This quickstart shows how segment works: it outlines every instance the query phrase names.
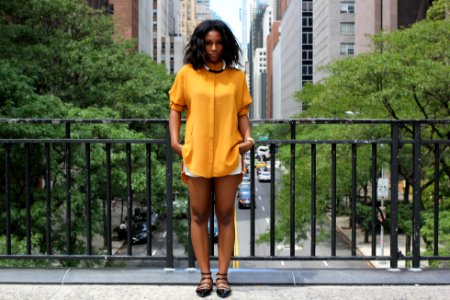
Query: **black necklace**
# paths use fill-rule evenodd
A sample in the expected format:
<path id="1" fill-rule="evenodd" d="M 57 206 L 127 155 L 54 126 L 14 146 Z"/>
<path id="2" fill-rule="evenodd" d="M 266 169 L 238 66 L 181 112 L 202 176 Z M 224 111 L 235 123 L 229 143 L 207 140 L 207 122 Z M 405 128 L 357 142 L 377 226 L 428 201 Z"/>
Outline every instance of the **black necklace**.
<path id="1" fill-rule="evenodd" d="M 226 64 L 224 60 L 223 61 L 223 65 L 221 69 L 219 70 L 214 70 L 210 68 L 205 64 L 204 67 L 207 71 L 217 74 L 223 72 L 225 70 L 226 66 Z"/>

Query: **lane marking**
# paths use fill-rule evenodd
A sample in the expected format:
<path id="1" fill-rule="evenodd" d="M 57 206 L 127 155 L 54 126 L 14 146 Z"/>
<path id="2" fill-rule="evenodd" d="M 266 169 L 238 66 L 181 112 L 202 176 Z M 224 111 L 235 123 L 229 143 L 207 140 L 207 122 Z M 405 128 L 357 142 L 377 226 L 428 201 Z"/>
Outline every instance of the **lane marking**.
<path id="1" fill-rule="evenodd" d="M 261 196 L 258 196 L 258 198 L 261 202 Z"/>
<path id="2" fill-rule="evenodd" d="M 234 218 L 235 236 L 235 244 L 234 249 L 236 258 L 238 255 L 239 257 L 239 249 L 238 234 L 236 218 L 236 206 L 234 209 Z M 237 260 L 233 260 L 232 264 L 233 268 L 239 268 L 239 261 Z"/>
<path id="3" fill-rule="evenodd" d="M 167 233 L 166 230 L 163 234 L 163 238 L 165 238 Z"/>
<path id="4" fill-rule="evenodd" d="M 262 211 L 265 211 L 265 208 L 266 207 L 262 206 Z"/>
<path id="5" fill-rule="evenodd" d="M 269 218 L 266 218 L 267 223 L 270 224 Z"/>

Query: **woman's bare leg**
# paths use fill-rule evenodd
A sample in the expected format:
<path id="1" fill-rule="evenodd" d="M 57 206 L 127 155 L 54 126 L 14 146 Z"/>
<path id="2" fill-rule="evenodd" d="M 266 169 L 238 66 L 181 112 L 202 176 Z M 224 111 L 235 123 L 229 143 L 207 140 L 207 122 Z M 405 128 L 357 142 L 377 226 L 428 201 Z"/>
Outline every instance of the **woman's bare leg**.
<path id="1" fill-rule="evenodd" d="M 235 207 L 235 200 L 237 187 L 241 180 L 241 175 L 231 175 L 227 176 L 214 178 L 215 202 L 215 211 L 217 218 L 219 228 L 218 247 L 218 273 L 227 273 L 233 252 L 235 237 L 234 217 Z"/>
<path id="2" fill-rule="evenodd" d="M 211 179 L 209 179 L 198 177 L 188 177 L 187 182 L 190 200 L 191 226 L 191 238 L 197 262 L 201 272 L 205 273 L 210 272 L 209 245 L 209 238 L 207 225 L 210 214 Z"/>

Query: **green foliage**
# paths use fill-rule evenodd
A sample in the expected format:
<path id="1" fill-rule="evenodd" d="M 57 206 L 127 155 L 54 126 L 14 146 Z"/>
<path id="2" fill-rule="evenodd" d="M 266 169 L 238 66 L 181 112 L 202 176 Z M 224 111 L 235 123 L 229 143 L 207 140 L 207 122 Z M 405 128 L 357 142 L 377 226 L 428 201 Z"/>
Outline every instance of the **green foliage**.
<path id="1" fill-rule="evenodd" d="M 338 60 L 324 68 L 329 75 L 321 83 L 307 85 L 297 94 L 297 98 L 308 106 L 308 110 L 302 113 L 301 117 L 310 118 L 345 118 L 409 120 L 414 119 L 448 119 L 450 98 L 450 51 L 448 45 L 450 22 L 441 18 L 418 22 L 410 28 L 387 34 L 381 33 L 373 37 L 373 52 Z M 307 125 L 297 126 L 297 139 L 310 140 L 345 139 L 349 140 L 368 139 L 390 139 L 390 126 L 382 125 Z M 296 146 L 296 237 L 301 240 L 309 229 L 311 198 L 311 163 L 310 146 Z M 316 179 L 317 223 L 323 222 L 331 204 L 331 147 L 326 145 L 317 145 L 317 174 Z M 357 213 L 365 229 L 370 227 L 364 202 L 371 201 L 367 191 L 371 178 L 371 144 L 357 146 L 357 180 L 358 194 Z M 342 200 L 351 195 L 351 150 L 349 146 L 337 145 L 336 155 L 337 167 L 337 185 L 338 213 L 349 214 L 349 209 Z M 289 196 L 290 186 L 289 173 L 282 177 L 280 192 L 277 196 L 277 240 L 289 238 Z M 433 145 L 428 145 L 421 148 L 422 191 L 434 184 L 434 172 Z M 440 191 L 444 199 L 448 199 L 450 170 L 448 166 L 449 152 L 448 146 L 441 145 L 440 150 Z M 400 175 L 412 187 L 412 146 L 406 143 L 399 151 Z M 422 138 L 444 139 L 450 135 L 449 125 L 422 126 Z M 411 234 L 411 219 L 412 213 L 410 204 L 406 203 L 399 207 L 399 231 Z M 389 167 L 390 148 L 378 145 L 377 150 L 378 163 L 377 170 Z M 286 166 L 291 162 L 290 147 L 282 146 L 277 156 Z M 400 125 L 400 135 L 402 139 L 412 139 L 412 128 Z M 282 139 L 289 139 L 291 134 L 286 130 L 279 130 Z M 423 197 L 423 208 L 428 211 L 426 197 Z M 441 5 L 443 1 L 436 1 L 437 5 Z"/>
<path id="2" fill-rule="evenodd" d="M 121 40 L 114 35 L 112 18 L 88 7 L 83 0 L 20 0 L 14 1 L 0 0 L 0 118 L 67 118 L 72 119 L 167 118 L 169 111 L 167 94 L 173 78 L 167 74 L 164 67 L 153 62 L 151 58 L 136 51 L 135 43 Z M 71 203 L 70 212 L 72 219 L 71 253 L 86 253 L 86 179 L 85 144 L 71 144 L 72 166 L 69 174 L 71 181 Z M 66 189 L 65 144 L 51 144 L 50 150 L 52 200 L 51 204 L 52 244 L 55 253 L 66 253 Z M 38 184 L 45 175 L 45 154 L 43 145 L 30 145 L 30 184 L 33 249 L 34 253 L 46 253 L 45 229 L 45 192 Z M 25 235 L 25 209 L 26 205 L 24 163 L 25 145 L 12 145 L 10 153 L 11 191 L 11 221 L 15 247 L 22 249 Z M 71 138 L 107 139 L 160 139 L 165 137 L 166 131 L 163 125 L 109 124 L 75 124 L 71 124 Z M 100 144 L 90 144 L 92 234 L 104 236 L 103 220 L 106 214 L 105 192 L 106 178 L 106 163 L 105 146 Z M 0 138 L 65 138 L 64 124 L 1 124 Z M 152 172 L 152 183 L 152 195 L 156 211 L 163 211 L 166 196 L 165 177 L 166 147 L 156 145 L 151 148 Z M 112 144 L 111 149 L 111 196 L 126 199 L 126 157 L 124 144 Z M 133 197 L 136 205 L 143 205 L 146 191 L 145 144 L 136 144 L 131 147 Z M 5 177 L 0 177 L 0 224 L 5 222 Z M 5 165 L 5 147 L 0 149 L 0 165 Z M 79 261 L 63 262 L 64 265 L 79 265 Z M 0 228 L 0 239 L 5 233 L 4 228 Z M 104 253 L 100 247 L 94 253 Z M 29 260 L 28 264 L 40 264 Z"/>
<path id="3" fill-rule="evenodd" d="M 450 0 L 436 0 L 427 12 L 427 19 L 432 20 L 443 20 L 447 18 L 449 14 L 450 10 Z"/>

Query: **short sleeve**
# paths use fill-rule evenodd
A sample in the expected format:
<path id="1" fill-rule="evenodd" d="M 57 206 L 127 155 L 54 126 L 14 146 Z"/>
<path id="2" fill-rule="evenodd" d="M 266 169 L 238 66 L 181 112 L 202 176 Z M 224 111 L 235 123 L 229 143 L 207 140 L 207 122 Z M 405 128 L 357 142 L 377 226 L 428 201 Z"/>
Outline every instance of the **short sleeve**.
<path id="1" fill-rule="evenodd" d="M 177 75 L 171 88 L 169 92 L 170 104 L 170 109 L 173 110 L 181 112 L 184 110 L 186 105 L 184 87 L 184 77 L 183 75 L 184 73 L 182 68 L 179 73 Z"/>
<path id="2" fill-rule="evenodd" d="M 249 106 L 252 102 L 252 100 L 248 87 L 245 77 L 245 74 L 242 79 L 243 83 L 241 100 L 241 104 L 240 108 L 238 112 L 238 116 L 242 116 L 248 114 L 249 110 Z"/>

